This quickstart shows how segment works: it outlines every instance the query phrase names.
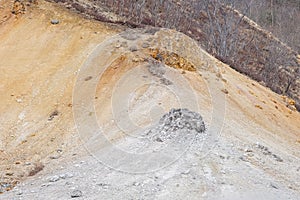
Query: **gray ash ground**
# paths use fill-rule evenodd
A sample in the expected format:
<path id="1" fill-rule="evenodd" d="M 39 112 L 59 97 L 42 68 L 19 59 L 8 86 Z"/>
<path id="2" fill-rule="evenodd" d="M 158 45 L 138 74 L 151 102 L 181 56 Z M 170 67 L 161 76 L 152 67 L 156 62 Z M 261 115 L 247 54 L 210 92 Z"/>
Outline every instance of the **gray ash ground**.
<path id="1" fill-rule="evenodd" d="M 298 173 L 299 167 L 295 168 L 298 161 L 293 164 L 293 158 L 285 156 L 285 160 L 278 160 L 279 156 L 266 146 L 259 143 L 250 147 L 237 139 L 230 141 L 223 138 L 216 142 L 215 148 L 207 154 L 207 149 L 202 146 L 210 135 L 206 130 L 206 126 L 200 114 L 183 108 L 172 109 L 161 117 L 149 130 L 142 133 L 141 137 L 130 137 L 121 141 L 118 147 L 136 153 L 151 152 L 166 153 L 172 158 L 176 158 L 173 163 L 151 173 L 144 174 L 124 172 L 103 166 L 92 154 L 80 159 L 69 163 L 65 163 L 60 169 L 52 170 L 43 176 L 29 180 L 19 185 L 11 192 L 5 194 L 2 199 L 44 199 L 46 194 L 48 199 L 150 199 L 217 199 L 299 199 L 298 193 L 290 186 L 255 167 L 251 167 L 251 160 L 255 163 L 262 163 L 265 169 L 279 171 L 288 167 Z M 131 161 L 125 158 L 118 165 L 125 166 Z M 156 163 L 165 161 L 157 158 L 152 161 Z"/>

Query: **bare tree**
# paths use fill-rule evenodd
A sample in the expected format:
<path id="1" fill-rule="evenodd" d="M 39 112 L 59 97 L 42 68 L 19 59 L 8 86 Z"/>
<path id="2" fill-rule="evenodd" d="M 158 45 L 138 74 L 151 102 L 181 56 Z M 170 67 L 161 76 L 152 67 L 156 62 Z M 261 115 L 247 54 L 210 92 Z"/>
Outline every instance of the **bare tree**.
<path id="1" fill-rule="evenodd" d="M 208 18 L 207 30 L 209 30 L 207 34 L 208 42 L 207 46 L 212 54 L 224 61 L 229 59 L 234 61 L 234 57 L 235 53 L 239 47 L 238 44 L 243 38 L 240 38 L 241 34 L 239 34 L 239 27 L 244 18 L 245 14 L 239 16 L 235 9 L 235 0 L 209 0 L 205 2 L 205 11 Z M 246 6 L 246 9 L 249 9 L 249 6 Z"/>

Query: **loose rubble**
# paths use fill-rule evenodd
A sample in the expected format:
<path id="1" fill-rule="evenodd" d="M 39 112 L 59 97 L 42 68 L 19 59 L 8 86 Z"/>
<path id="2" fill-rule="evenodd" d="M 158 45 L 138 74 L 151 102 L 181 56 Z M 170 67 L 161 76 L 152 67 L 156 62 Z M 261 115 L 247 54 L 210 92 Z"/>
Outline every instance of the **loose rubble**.
<path id="1" fill-rule="evenodd" d="M 160 129 L 169 132 L 175 131 L 179 129 L 185 129 L 194 130 L 199 133 L 201 133 L 205 131 L 205 125 L 201 116 L 199 113 L 193 112 L 187 109 L 172 109 L 160 119 L 159 124 Z"/>
<path id="2" fill-rule="evenodd" d="M 185 108 L 181 109 L 182 108 L 176 109 L 173 108 L 167 113 L 161 117 L 159 121 L 158 126 L 153 129 L 148 131 L 147 135 L 152 135 L 152 140 L 158 142 L 162 142 L 175 138 L 176 136 L 175 132 L 179 131 L 180 130 L 184 130 L 190 132 L 194 131 L 195 134 L 203 133 L 206 129 L 205 124 L 200 114 L 189 110 Z"/>

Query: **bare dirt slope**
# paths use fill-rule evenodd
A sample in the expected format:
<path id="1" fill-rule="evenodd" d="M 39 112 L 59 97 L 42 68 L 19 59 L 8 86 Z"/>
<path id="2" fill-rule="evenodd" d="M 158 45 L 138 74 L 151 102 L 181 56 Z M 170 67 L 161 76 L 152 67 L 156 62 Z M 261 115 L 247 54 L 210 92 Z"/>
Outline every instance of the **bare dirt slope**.
<path id="1" fill-rule="evenodd" d="M 292 109 L 294 102 L 275 93 L 233 70 L 215 59 L 199 48 L 193 40 L 175 31 L 154 29 L 128 30 L 118 35 L 122 30 L 113 26 L 84 19 L 75 14 L 49 3 L 39 2 L 17 18 L 8 11 L 11 7 L 11 2 L 6 1 L 2 4 L 0 17 L 7 16 L 0 25 L 0 67 L 1 71 L 0 94 L 0 118 L 1 130 L 0 138 L 1 190 L 9 190 L 18 181 L 22 182 L 12 190 L 0 195 L 0 199 L 70 199 L 72 195 L 82 199 L 194 199 L 298 199 L 300 191 L 300 114 Z M 175 131 L 178 137 L 164 139 L 164 137 L 147 140 L 139 139 L 146 137 L 150 130 L 154 131 L 161 116 L 172 108 L 187 108 L 201 114 L 207 127 L 205 134 L 193 136 L 193 132 Z M 49 23 L 53 19 L 57 19 L 61 22 L 55 26 Z"/>
<path id="2" fill-rule="evenodd" d="M 59 149 L 63 150 L 70 145 L 76 145 L 77 141 L 71 137 L 76 133 L 72 115 L 72 90 L 79 69 L 84 61 L 95 46 L 107 37 L 114 34 L 116 30 L 103 24 L 85 20 L 77 15 L 69 13 L 62 9 L 51 4 L 42 2 L 27 11 L 24 15 L 15 16 L 11 14 L 12 2 L 4 1 L 0 18 L 9 19 L 1 24 L 0 32 L 1 38 L 0 56 L 1 80 L 1 102 L 0 106 L 1 112 L 1 139 L 0 147 L 2 172 L 4 176 L 4 181 L 9 180 L 11 176 L 5 176 L 7 172 L 14 171 L 12 177 L 17 179 L 21 176 L 27 176 L 29 169 L 23 172 L 25 163 L 32 163 L 25 168 L 30 168 L 36 163 L 54 153 Z M 49 22 L 53 19 L 61 20 L 58 25 L 53 25 Z M 70 142 L 64 142 L 68 137 Z"/>

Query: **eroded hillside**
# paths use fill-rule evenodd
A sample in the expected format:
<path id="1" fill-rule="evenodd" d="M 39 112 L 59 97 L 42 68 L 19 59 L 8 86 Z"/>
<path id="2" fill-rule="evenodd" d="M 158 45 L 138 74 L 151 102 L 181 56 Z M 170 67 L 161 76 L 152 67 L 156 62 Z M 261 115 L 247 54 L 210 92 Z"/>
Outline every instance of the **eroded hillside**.
<path id="1" fill-rule="evenodd" d="M 300 110 L 300 81 L 300 66 L 298 53 L 290 48 L 271 33 L 265 30 L 243 14 L 243 11 L 238 11 L 223 4 L 235 1 L 217 1 L 213 0 L 205 1 L 196 1 L 192 0 L 186 1 L 177 0 L 159 1 L 149 1 L 143 2 L 128 0 L 116 2 L 103 0 L 93 1 L 63 0 L 65 1 L 53 0 L 52 1 L 76 10 L 87 16 L 100 21 L 111 22 L 120 24 L 124 24 L 130 27 L 143 27 L 147 25 L 174 29 L 184 33 L 197 41 L 204 49 L 217 58 L 221 60 L 240 72 L 263 84 L 279 94 L 286 95 L 295 100 L 297 109 Z"/>
<path id="2" fill-rule="evenodd" d="M 134 199 L 138 198 L 151 199 L 181 199 L 185 197 L 189 199 L 230 199 L 234 198 L 295 199 L 299 196 L 300 156 L 300 114 L 293 109 L 294 102 L 288 98 L 277 94 L 232 69 L 211 56 L 198 46 L 195 41 L 183 34 L 173 30 L 148 27 L 140 29 L 124 31 L 124 27 L 87 20 L 55 4 L 42 1 L 35 5 L 28 6 L 25 12 L 17 16 L 11 14 L 12 2 L 6 1 L 2 5 L 1 17 L 5 18 L 0 25 L 0 67 L 1 71 L 0 116 L 1 130 L 0 138 L 1 190 L 10 190 L 18 182 L 22 182 L 12 190 L 1 195 L 0 199 L 14 199 L 20 197 L 24 199 L 41 199 L 47 195 L 47 199 L 67 199 L 77 195 L 84 199 Z M 189 137 L 193 132 L 173 138 L 170 132 L 160 132 L 160 138 L 148 138 L 144 128 L 150 127 L 150 131 L 154 131 L 158 120 L 173 108 L 186 108 L 201 115 L 208 130 L 190 145 Z M 158 150 L 168 145 L 168 141 L 173 142 L 165 155 Z M 148 157 L 139 154 L 147 151 L 155 152 Z M 166 161 L 173 161 L 159 171 L 155 167 L 164 166 Z M 50 24 L 53 19 L 59 20 L 59 24 Z M 134 159 L 129 155 L 124 153 L 133 153 Z"/>

